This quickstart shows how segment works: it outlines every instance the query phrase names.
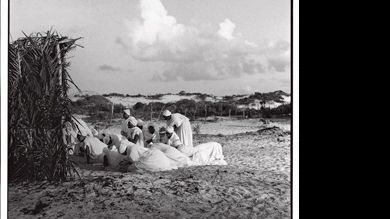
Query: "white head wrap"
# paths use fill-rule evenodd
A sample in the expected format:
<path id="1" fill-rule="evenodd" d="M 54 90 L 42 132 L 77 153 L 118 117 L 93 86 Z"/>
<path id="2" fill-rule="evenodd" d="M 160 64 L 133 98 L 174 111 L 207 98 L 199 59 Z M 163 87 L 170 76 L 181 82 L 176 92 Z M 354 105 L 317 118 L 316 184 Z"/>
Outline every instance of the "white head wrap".
<path id="1" fill-rule="evenodd" d="M 171 115 L 171 112 L 169 110 L 165 110 L 163 113 L 163 116 L 167 117 Z"/>
<path id="2" fill-rule="evenodd" d="M 133 126 L 137 126 L 138 121 L 137 120 L 135 117 L 131 116 L 130 116 L 128 120 Z"/>
<path id="3" fill-rule="evenodd" d="M 174 132 L 174 128 L 170 126 L 168 127 L 167 127 L 166 131 L 169 133 L 173 133 Z"/>
<path id="4" fill-rule="evenodd" d="M 139 119 L 137 121 L 137 125 L 140 126 L 144 126 L 145 124 L 143 120 Z"/>
<path id="5" fill-rule="evenodd" d="M 130 114 L 130 109 L 125 109 L 123 112 L 130 116 L 131 112 Z"/>
<path id="6" fill-rule="evenodd" d="M 105 143 L 107 146 L 110 141 L 110 136 L 107 136 L 103 138 L 104 145 Z"/>

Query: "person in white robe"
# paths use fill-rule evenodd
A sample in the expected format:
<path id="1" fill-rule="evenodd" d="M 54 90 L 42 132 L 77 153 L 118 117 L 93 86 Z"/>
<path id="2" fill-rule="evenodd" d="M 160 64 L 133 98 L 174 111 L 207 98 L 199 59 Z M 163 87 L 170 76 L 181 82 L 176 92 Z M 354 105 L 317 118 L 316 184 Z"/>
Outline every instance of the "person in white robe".
<path id="1" fill-rule="evenodd" d="M 172 114 L 169 110 L 165 110 L 163 113 L 163 117 L 167 122 L 167 127 L 172 127 L 174 130 L 176 134 L 180 139 L 183 144 L 190 149 L 193 148 L 193 137 L 191 125 L 189 119 L 185 116 L 178 113 L 176 113 Z"/>
<path id="2" fill-rule="evenodd" d="M 167 139 L 164 143 L 175 148 L 189 157 L 190 157 L 196 152 L 196 148 L 195 147 L 191 147 L 187 145 L 184 144 L 174 130 L 172 126 L 166 128 L 166 133 Z"/>
<path id="3" fill-rule="evenodd" d="M 78 131 L 80 135 L 85 136 L 94 136 L 91 129 L 86 123 L 85 121 L 84 121 L 80 118 L 72 118 L 74 124 L 77 126 L 76 131 L 76 132 Z"/>
<path id="4" fill-rule="evenodd" d="M 159 137 L 157 141 L 161 143 L 167 144 L 169 139 L 168 140 L 166 129 L 165 127 L 162 127 L 159 129 L 158 136 Z"/>
<path id="5" fill-rule="evenodd" d="M 130 117 L 130 109 L 125 109 L 123 112 L 123 120 L 121 126 L 121 134 L 126 137 L 128 137 L 127 135 L 129 131 L 128 125 Z"/>
<path id="6" fill-rule="evenodd" d="M 129 141 L 123 135 L 119 134 L 115 134 L 109 133 L 111 134 L 105 134 L 105 137 L 103 138 L 103 142 L 107 145 L 109 149 L 114 148 L 119 149 L 121 145 Z"/>
<path id="7" fill-rule="evenodd" d="M 198 145 L 192 148 L 186 147 L 180 140 L 176 134 L 170 126 L 166 130 L 168 139 L 167 144 L 168 145 L 178 149 L 177 150 L 190 157 L 193 165 L 227 165 L 223 155 L 222 147 L 219 143 L 213 142 L 206 143 L 204 144 Z"/>
<path id="8" fill-rule="evenodd" d="M 87 125 L 81 118 L 75 117 L 71 117 L 73 118 L 67 118 L 65 124 L 64 122 L 63 135 L 63 139 L 64 143 L 68 146 L 68 151 L 70 155 L 76 154 L 76 150 L 75 146 L 79 143 L 80 143 L 77 137 L 78 135 L 86 137 L 89 136 L 93 137 L 96 133 L 94 132 L 95 130 Z"/>
<path id="9" fill-rule="evenodd" d="M 219 143 L 213 142 L 208 142 L 210 143 L 201 144 L 194 147 L 196 150 L 192 156 L 191 158 L 192 164 L 197 166 L 202 165 L 227 165 L 227 163 L 224 159 L 223 150 L 222 152 L 222 147 Z"/>
<path id="10" fill-rule="evenodd" d="M 146 147 L 150 147 L 152 144 L 157 143 L 158 143 L 159 137 L 160 139 L 159 134 L 156 130 L 154 125 L 153 124 L 149 124 L 145 130 L 143 131 L 144 137 L 144 146 Z"/>
<path id="11" fill-rule="evenodd" d="M 143 120 L 139 119 L 137 119 L 137 127 L 140 128 L 143 132 L 144 130 L 145 122 Z"/>
<path id="12" fill-rule="evenodd" d="M 131 163 L 138 161 L 140 156 L 145 152 L 146 152 L 146 149 L 127 140 L 125 137 L 118 134 L 112 134 L 110 135 L 105 137 L 103 141 L 107 144 L 117 148 L 117 150 L 113 150 L 105 149 L 104 153 L 107 157 L 107 165 L 111 166 L 115 168 L 119 166 L 119 164 L 123 161 Z"/>
<path id="13" fill-rule="evenodd" d="M 128 127 L 129 129 L 126 135 L 125 135 L 129 141 L 142 147 L 144 147 L 144 138 L 143 133 L 141 129 L 137 127 L 138 122 L 134 117 L 130 116 L 129 118 Z"/>
<path id="14" fill-rule="evenodd" d="M 79 150 L 84 151 L 87 161 L 87 163 L 93 162 L 94 163 L 102 163 L 104 160 L 104 155 L 103 150 L 108 146 L 102 142 L 97 138 L 92 136 L 86 136 L 78 135 L 77 137 L 80 143 L 78 143 L 76 147 L 79 152 Z"/>
<path id="15" fill-rule="evenodd" d="M 80 118 L 73 117 L 70 119 L 69 117 L 67 120 L 64 124 L 63 132 L 65 136 L 66 143 L 69 144 L 75 143 L 77 140 L 77 136 L 78 134 L 84 136 L 94 136 L 94 134 L 89 126 Z"/>

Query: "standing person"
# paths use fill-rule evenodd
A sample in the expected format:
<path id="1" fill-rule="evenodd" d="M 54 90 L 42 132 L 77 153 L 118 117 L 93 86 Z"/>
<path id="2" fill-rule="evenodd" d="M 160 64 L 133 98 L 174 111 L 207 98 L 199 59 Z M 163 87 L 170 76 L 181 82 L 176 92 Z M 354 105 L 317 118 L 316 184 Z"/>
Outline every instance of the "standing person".
<path id="1" fill-rule="evenodd" d="M 128 126 L 129 130 L 126 134 L 128 140 L 133 143 L 142 147 L 144 147 L 144 138 L 142 130 L 138 127 L 137 126 L 138 122 L 137 119 L 131 116 L 129 118 Z"/>
<path id="2" fill-rule="evenodd" d="M 121 126 L 121 134 L 126 137 L 128 137 L 127 135 L 129 131 L 128 124 L 130 116 L 130 109 L 125 109 L 123 112 L 123 120 Z"/>
<path id="3" fill-rule="evenodd" d="M 167 127 L 172 127 L 177 135 L 185 146 L 188 147 L 192 148 L 193 146 L 193 138 L 191 126 L 189 119 L 185 116 L 178 113 L 172 114 L 169 110 L 165 110 L 163 113 L 163 117 L 167 122 Z"/>

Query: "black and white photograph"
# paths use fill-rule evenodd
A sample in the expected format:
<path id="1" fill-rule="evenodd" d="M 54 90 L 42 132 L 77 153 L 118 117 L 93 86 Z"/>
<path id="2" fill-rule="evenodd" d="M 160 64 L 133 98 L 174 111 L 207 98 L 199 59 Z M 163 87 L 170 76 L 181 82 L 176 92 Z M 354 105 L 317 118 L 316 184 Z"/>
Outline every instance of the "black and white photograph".
<path id="1" fill-rule="evenodd" d="M 63 0 L 1 0 L 1 143 L 1 218 L 252 218 L 277 219 L 298 218 L 293 211 L 293 197 L 297 192 L 292 188 L 299 184 L 292 175 L 299 171 L 293 168 L 293 149 L 298 147 L 293 138 L 297 113 L 294 81 L 298 77 L 294 67 L 295 60 L 293 1 L 288 0 Z"/>

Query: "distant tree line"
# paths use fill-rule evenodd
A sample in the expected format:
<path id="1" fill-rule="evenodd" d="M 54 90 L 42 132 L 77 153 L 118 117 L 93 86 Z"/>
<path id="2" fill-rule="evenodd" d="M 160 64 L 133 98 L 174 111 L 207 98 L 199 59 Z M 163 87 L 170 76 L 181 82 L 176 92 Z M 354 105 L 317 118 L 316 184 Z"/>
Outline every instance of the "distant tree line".
<path id="1" fill-rule="evenodd" d="M 180 113 L 186 116 L 192 120 L 214 116 L 248 118 L 257 118 L 261 117 L 265 118 L 278 117 L 282 117 L 291 115 L 291 104 L 282 105 L 276 108 L 267 108 L 263 105 L 259 110 L 239 107 L 242 102 L 231 99 L 224 99 L 220 101 L 214 102 L 203 100 L 199 101 L 184 99 L 176 102 L 166 103 L 158 102 L 144 103 L 138 102 L 130 109 L 132 114 L 136 117 L 146 120 L 162 118 L 161 117 L 162 112 L 166 109 L 176 113 Z M 123 104 L 112 104 L 109 100 L 102 96 L 94 95 L 96 96 L 89 96 L 71 103 L 71 108 L 72 112 L 78 114 L 84 114 L 89 116 L 91 121 L 107 121 L 111 119 L 111 115 L 114 118 L 120 118 L 122 115 L 122 110 L 126 108 Z M 110 114 L 113 109 L 113 115 Z"/>

